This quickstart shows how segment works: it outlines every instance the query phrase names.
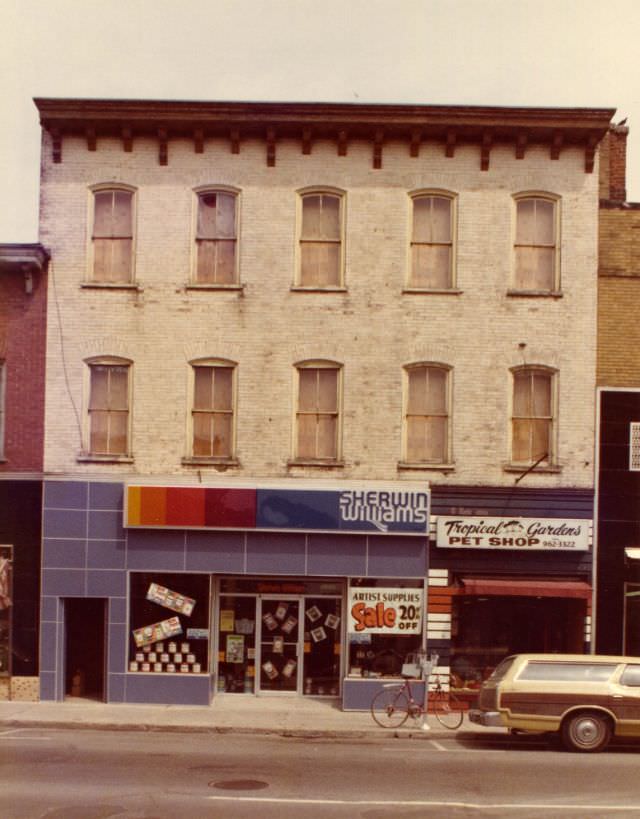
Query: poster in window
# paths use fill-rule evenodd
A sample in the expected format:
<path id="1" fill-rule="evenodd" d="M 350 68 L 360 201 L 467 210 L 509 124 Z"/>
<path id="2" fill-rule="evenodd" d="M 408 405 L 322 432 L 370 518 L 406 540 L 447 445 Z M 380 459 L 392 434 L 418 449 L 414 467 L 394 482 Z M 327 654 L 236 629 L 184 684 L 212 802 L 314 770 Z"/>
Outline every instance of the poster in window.
<path id="1" fill-rule="evenodd" d="M 282 631 L 286 634 L 291 634 L 291 633 L 297 624 L 298 621 L 296 617 L 289 616 L 282 626 Z"/>
<path id="2" fill-rule="evenodd" d="M 287 678 L 291 677 L 295 669 L 297 664 L 295 660 L 289 659 L 286 663 L 282 670 L 282 675 Z"/>
<path id="3" fill-rule="evenodd" d="M 220 609 L 220 632 L 234 632 L 234 610 L 230 609 Z"/>
<path id="4" fill-rule="evenodd" d="M 244 645 L 245 641 L 243 635 L 235 635 L 229 634 L 226 638 L 226 644 L 225 661 L 231 663 L 242 664 L 244 661 Z"/>
<path id="5" fill-rule="evenodd" d="M 311 635 L 313 639 L 313 641 L 317 643 L 322 641 L 326 639 L 327 635 L 325 629 L 321 626 L 316 628 L 311 631 Z"/>
<path id="6" fill-rule="evenodd" d="M 285 602 L 280 602 L 277 607 L 275 614 L 275 618 L 280 621 L 282 621 L 285 619 L 288 609 L 288 604 L 284 603 Z"/>
<path id="7" fill-rule="evenodd" d="M 315 605 L 306 610 L 306 614 L 308 618 L 312 623 L 317 621 L 322 615 L 322 613 L 316 605 Z"/>
<path id="8" fill-rule="evenodd" d="M 271 661 L 266 661 L 268 662 L 263 663 L 262 668 L 267 677 L 272 680 L 276 678 L 279 674 L 278 670 L 276 669 Z"/>
<path id="9" fill-rule="evenodd" d="M 278 623 L 274 617 L 271 613 L 267 613 L 262 618 L 264 623 L 267 627 L 269 631 L 272 631 L 278 627 Z"/>
<path id="10" fill-rule="evenodd" d="M 190 616 L 196 603 L 195 599 L 188 597 L 161 585 L 156 583 L 151 583 L 148 589 L 146 597 L 149 601 L 170 609 L 186 616 Z"/>
<path id="11" fill-rule="evenodd" d="M 178 617 L 174 617 L 163 621 L 145 626 L 132 631 L 136 647 L 150 646 L 151 644 L 167 638 L 182 634 L 182 627 Z"/>
<path id="12" fill-rule="evenodd" d="M 336 615 L 332 614 L 328 614 L 325 620 L 325 626 L 326 626 L 332 629 L 337 629 L 340 622 L 340 617 Z"/>

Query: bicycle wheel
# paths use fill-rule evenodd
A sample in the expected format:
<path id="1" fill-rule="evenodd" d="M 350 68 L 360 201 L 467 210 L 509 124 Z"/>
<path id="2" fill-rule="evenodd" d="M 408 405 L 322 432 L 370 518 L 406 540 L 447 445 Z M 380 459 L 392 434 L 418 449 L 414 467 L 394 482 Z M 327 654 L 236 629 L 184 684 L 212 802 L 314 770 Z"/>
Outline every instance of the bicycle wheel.
<path id="1" fill-rule="evenodd" d="M 464 706 L 453 693 L 441 690 L 434 693 L 433 698 L 433 709 L 438 722 L 445 727 L 452 730 L 458 728 L 462 723 L 464 716 Z"/>
<path id="2" fill-rule="evenodd" d="M 409 702 L 406 694 L 402 687 L 400 687 L 380 690 L 374 697 L 371 704 L 371 713 L 375 722 L 382 727 L 387 728 L 395 728 L 401 726 L 407 719 L 409 715 Z"/>

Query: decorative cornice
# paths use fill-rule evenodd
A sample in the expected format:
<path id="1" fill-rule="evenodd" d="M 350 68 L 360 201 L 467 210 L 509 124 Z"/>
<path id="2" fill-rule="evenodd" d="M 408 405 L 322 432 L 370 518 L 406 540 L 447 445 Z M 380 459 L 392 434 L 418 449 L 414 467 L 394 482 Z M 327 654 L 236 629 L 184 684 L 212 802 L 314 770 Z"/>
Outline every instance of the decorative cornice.
<path id="1" fill-rule="evenodd" d="M 41 124 L 53 137 L 53 162 L 62 162 L 62 139 L 68 135 L 82 135 L 92 151 L 101 137 L 117 137 L 123 140 L 124 150 L 130 150 L 135 137 L 152 136 L 159 140 L 159 163 L 168 163 L 167 143 L 172 139 L 185 137 L 193 140 L 195 152 L 202 152 L 207 139 L 227 139 L 232 153 L 239 153 L 242 140 L 257 138 L 266 142 L 266 160 L 269 167 L 276 164 L 276 142 L 282 139 L 294 139 L 300 142 L 302 154 L 310 154 L 315 141 L 328 139 L 336 142 L 338 156 L 346 156 L 348 141 L 365 140 L 373 144 L 372 164 L 374 168 L 382 167 L 383 142 L 406 141 L 410 156 L 418 157 L 421 142 L 428 141 L 443 144 L 446 157 L 453 157 L 458 146 L 468 144 L 479 146 L 481 167 L 488 170 L 491 147 L 500 144 L 510 144 L 519 159 L 531 144 L 547 145 L 551 158 L 558 158 L 565 147 L 581 147 L 585 152 L 585 172 L 592 172 L 595 148 L 609 128 L 615 108 L 544 108 L 323 103 L 197 102 L 35 98 Z"/>
<path id="2" fill-rule="evenodd" d="M 18 273 L 24 275 L 25 293 L 32 294 L 34 287 L 34 276 L 43 273 L 47 268 L 51 253 L 39 243 L 0 243 L 0 273 Z"/>

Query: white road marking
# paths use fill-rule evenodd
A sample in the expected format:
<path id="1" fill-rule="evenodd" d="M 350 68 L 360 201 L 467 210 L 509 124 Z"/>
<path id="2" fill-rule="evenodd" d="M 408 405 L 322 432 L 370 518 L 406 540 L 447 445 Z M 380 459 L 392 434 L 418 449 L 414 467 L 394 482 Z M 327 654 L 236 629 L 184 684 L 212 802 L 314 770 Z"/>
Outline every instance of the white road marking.
<path id="1" fill-rule="evenodd" d="M 0 732 L 0 739 L 16 740 L 23 741 L 51 741 L 53 737 L 39 736 L 25 736 L 23 735 L 15 736 L 15 734 L 19 734 L 19 732 L 26 729 L 20 729 L 18 728 Z"/>
<path id="2" fill-rule="evenodd" d="M 444 752 L 448 752 L 448 749 L 438 742 L 434 740 L 430 740 L 430 744 L 435 747 L 438 751 Z"/>
<path id="3" fill-rule="evenodd" d="M 317 805 L 363 807 L 388 807 L 453 808 L 472 810 L 510 810 L 583 811 L 636 812 L 640 809 L 640 805 L 631 806 L 592 804 L 515 803 L 481 803 L 450 801 L 422 800 L 360 800 L 314 799 L 225 796 L 208 796 L 206 800 L 260 804 L 275 804 L 309 806 Z"/>

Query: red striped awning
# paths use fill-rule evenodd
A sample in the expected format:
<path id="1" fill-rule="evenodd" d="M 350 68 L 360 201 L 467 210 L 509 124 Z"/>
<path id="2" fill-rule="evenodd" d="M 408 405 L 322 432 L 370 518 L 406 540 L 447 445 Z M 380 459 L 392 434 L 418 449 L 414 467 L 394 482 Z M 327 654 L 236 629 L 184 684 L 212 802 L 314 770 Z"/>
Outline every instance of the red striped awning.
<path id="1" fill-rule="evenodd" d="M 464 594 L 470 595 L 517 596 L 576 598 L 588 600 L 592 594 L 592 587 L 584 581 L 509 579 L 477 578 L 462 578 Z"/>

